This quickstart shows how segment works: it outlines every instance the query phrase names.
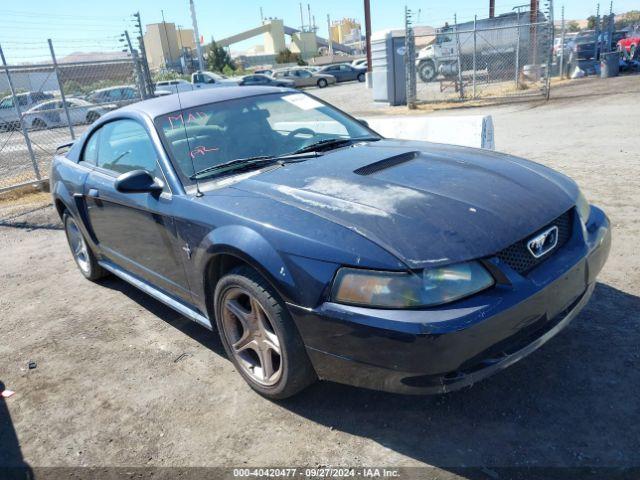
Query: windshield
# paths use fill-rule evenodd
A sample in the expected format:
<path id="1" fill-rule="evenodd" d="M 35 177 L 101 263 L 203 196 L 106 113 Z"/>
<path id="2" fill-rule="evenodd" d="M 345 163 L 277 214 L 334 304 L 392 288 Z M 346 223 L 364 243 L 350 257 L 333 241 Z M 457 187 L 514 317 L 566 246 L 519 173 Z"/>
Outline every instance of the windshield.
<path id="1" fill-rule="evenodd" d="M 205 105 L 156 117 L 155 123 L 184 184 L 193 184 L 192 176 L 197 172 L 235 160 L 257 157 L 275 157 L 298 151 L 324 140 L 370 138 L 374 134 L 359 122 L 305 94 L 299 93 L 277 93 L 241 98 Z"/>

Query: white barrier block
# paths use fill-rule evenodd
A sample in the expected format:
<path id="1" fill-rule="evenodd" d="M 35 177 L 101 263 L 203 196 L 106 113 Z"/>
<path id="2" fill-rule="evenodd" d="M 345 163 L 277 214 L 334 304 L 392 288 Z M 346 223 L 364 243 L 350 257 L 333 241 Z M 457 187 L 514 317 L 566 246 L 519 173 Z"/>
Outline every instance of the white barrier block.
<path id="1" fill-rule="evenodd" d="M 449 144 L 495 150 L 493 121 L 490 115 L 483 116 L 479 115 L 472 116 L 395 116 L 373 117 L 364 118 L 373 130 L 385 137 L 407 140 L 415 140 Z"/>

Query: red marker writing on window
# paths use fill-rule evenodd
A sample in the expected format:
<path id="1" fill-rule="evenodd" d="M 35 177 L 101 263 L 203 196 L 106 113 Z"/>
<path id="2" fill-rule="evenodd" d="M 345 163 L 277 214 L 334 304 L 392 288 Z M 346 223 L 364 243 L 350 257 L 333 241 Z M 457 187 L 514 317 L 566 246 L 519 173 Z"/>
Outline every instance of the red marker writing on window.
<path id="1" fill-rule="evenodd" d="M 193 160 L 197 155 L 202 155 L 202 156 L 206 155 L 206 153 L 210 152 L 217 151 L 220 149 L 218 148 L 207 148 L 204 146 L 198 146 L 190 152 L 190 155 Z"/>

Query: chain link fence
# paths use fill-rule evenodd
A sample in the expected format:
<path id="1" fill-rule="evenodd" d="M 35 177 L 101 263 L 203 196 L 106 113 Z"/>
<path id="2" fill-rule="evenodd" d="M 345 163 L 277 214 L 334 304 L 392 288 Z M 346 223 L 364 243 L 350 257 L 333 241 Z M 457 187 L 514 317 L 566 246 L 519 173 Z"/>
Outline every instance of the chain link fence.
<path id="1" fill-rule="evenodd" d="M 71 55 L 59 61 L 55 55 L 54 44 L 49 40 L 50 61 L 27 64 L 8 64 L 0 45 L 1 60 L 0 69 L 0 193 L 47 178 L 51 159 L 57 147 L 74 140 L 95 120 L 109 111 L 150 96 L 149 89 L 142 74 L 142 67 L 135 51 L 132 56 L 122 52 Z"/>
<path id="2" fill-rule="evenodd" d="M 425 28 L 414 28 L 411 24 L 411 12 L 406 12 L 407 52 L 415 49 L 415 55 L 404 57 L 407 64 L 407 104 L 455 101 L 464 101 L 481 99 L 541 96 L 548 96 L 551 71 L 553 38 L 554 38 L 552 3 L 548 1 L 544 11 L 531 12 L 521 6 L 508 13 L 485 19 L 476 19 L 460 23 L 455 16 L 443 25 L 424 33 Z"/>

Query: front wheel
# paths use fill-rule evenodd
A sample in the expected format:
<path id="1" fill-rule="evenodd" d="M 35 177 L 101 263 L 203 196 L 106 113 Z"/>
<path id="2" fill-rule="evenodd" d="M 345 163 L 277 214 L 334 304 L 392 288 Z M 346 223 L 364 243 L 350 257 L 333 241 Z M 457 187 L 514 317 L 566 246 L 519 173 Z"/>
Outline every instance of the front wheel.
<path id="1" fill-rule="evenodd" d="M 87 115 L 86 120 L 87 124 L 91 124 L 97 120 L 100 116 L 98 113 L 94 112 L 89 112 Z"/>
<path id="2" fill-rule="evenodd" d="M 365 74 L 363 73 L 359 73 L 361 74 L 358 74 L 357 80 L 362 83 L 363 82 L 365 81 Z"/>
<path id="3" fill-rule="evenodd" d="M 420 63 L 418 67 L 418 73 L 421 80 L 426 83 L 433 81 L 436 78 L 437 74 L 436 68 L 434 62 L 429 60 Z"/>
<path id="4" fill-rule="evenodd" d="M 270 399 L 284 399 L 297 393 L 315 381 L 317 377 L 306 352 L 304 345 L 290 316 L 283 303 L 267 282 L 253 270 L 247 267 L 239 267 L 220 279 L 215 289 L 214 302 L 216 322 L 224 348 L 237 370 L 253 390 Z"/>
<path id="5" fill-rule="evenodd" d="M 317 81 L 317 86 L 320 88 L 325 88 L 328 84 L 327 80 L 322 78 Z"/>
<path id="6" fill-rule="evenodd" d="M 66 211 L 63 215 L 63 222 L 66 235 L 73 257 L 80 271 L 85 278 L 95 281 L 109 274 L 99 265 L 95 256 L 88 245 L 74 218 Z"/>

